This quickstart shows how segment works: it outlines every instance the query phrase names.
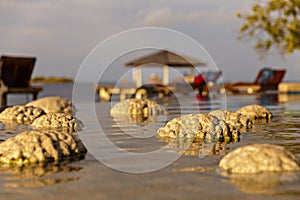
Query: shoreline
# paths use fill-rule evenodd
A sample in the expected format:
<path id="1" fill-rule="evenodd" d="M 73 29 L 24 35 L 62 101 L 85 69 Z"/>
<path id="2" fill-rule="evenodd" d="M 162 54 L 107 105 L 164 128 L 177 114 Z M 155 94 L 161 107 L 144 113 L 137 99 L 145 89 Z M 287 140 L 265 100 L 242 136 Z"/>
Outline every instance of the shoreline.
<path id="1" fill-rule="evenodd" d="M 51 83 L 74 83 L 74 80 L 72 78 L 64 77 L 48 77 L 38 76 L 33 78 L 29 81 L 33 84 L 48 83 L 46 84 Z"/>

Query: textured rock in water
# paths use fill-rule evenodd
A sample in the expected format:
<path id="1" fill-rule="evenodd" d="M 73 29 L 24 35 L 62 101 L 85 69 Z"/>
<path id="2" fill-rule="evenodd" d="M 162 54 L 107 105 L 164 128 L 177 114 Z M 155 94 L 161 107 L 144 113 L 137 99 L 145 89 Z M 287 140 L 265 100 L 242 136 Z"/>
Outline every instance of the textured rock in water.
<path id="1" fill-rule="evenodd" d="M 68 133 L 60 132 L 52 130 L 45 130 L 41 131 L 37 130 L 23 132 L 14 137 L 8 139 L 0 144 L 0 164 L 9 164 L 21 166 L 26 165 L 47 162 L 52 162 L 59 161 L 67 159 L 73 160 L 85 156 L 86 150 L 82 143 L 78 140 L 72 135 Z"/>
<path id="2" fill-rule="evenodd" d="M 0 113 L 0 119 L 7 121 L 13 121 L 19 123 L 30 123 L 34 121 L 37 118 L 46 113 L 39 107 L 27 106 L 13 106 L 7 108 Z"/>
<path id="3" fill-rule="evenodd" d="M 184 115 L 180 117 L 174 118 L 167 123 L 164 127 L 160 128 L 157 132 L 158 135 L 162 137 L 179 138 L 194 138 L 194 140 L 222 140 L 226 141 L 235 140 L 239 137 L 239 132 L 230 127 L 224 120 L 221 120 L 214 116 L 209 114 L 190 114 L 188 115 Z"/>
<path id="4" fill-rule="evenodd" d="M 44 115 L 34 120 L 31 126 L 35 128 L 43 128 L 56 129 L 68 131 L 78 131 L 82 129 L 82 122 L 74 117 L 70 114 L 60 113 L 49 113 Z"/>
<path id="5" fill-rule="evenodd" d="M 272 113 L 264 107 L 256 104 L 252 105 L 244 106 L 235 112 L 240 113 L 251 119 L 257 120 L 262 119 L 264 119 L 268 121 L 271 120 L 272 116 Z"/>
<path id="6" fill-rule="evenodd" d="M 248 145 L 237 149 L 224 156 L 222 160 L 220 161 L 219 166 L 222 169 L 230 173 L 249 174 L 265 172 L 271 172 L 294 171 L 299 171 L 300 169 L 299 162 L 293 154 L 282 147 L 277 145 L 267 144 L 255 144 L 251 145 Z"/>
<path id="7" fill-rule="evenodd" d="M 240 127 L 251 128 L 252 126 L 252 120 L 247 117 L 244 115 L 240 113 L 235 112 L 228 110 L 216 110 L 209 113 L 210 114 L 217 117 L 219 119 L 221 119 L 225 121 L 225 122 L 238 129 L 242 128 Z"/>
<path id="8" fill-rule="evenodd" d="M 110 110 L 110 114 L 111 116 L 115 116 L 121 119 L 122 119 L 121 115 L 129 115 L 132 120 L 133 118 L 133 121 L 142 121 L 154 116 L 161 115 L 165 114 L 165 111 L 163 107 L 155 102 L 147 99 L 128 99 L 115 104 Z"/>
<path id="9" fill-rule="evenodd" d="M 69 114 L 76 109 L 73 106 L 71 101 L 65 98 L 64 98 L 57 96 L 52 96 L 50 97 L 46 97 L 35 100 L 26 104 L 28 106 L 33 106 L 42 108 L 46 113 L 52 113 L 50 112 L 59 113 L 67 113 Z"/>

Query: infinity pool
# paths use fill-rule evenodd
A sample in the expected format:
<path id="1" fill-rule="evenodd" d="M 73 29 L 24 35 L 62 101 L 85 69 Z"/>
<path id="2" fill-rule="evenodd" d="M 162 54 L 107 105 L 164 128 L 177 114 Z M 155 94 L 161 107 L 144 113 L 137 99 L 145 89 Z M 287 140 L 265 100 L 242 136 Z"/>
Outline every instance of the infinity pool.
<path id="1" fill-rule="evenodd" d="M 218 163 L 225 154 L 240 146 L 256 143 L 268 143 L 277 144 L 285 147 L 293 153 L 300 159 L 300 96 L 293 96 L 273 94 L 242 96 L 229 95 L 226 99 L 216 96 L 212 99 L 185 98 L 179 102 L 173 98 L 159 100 L 160 104 L 164 106 L 168 115 L 152 121 L 140 122 L 116 120 L 110 117 L 108 113 L 111 103 L 96 102 L 95 111 L 98 117 L 98 124 L 85 126 L 84 130 L 77 133 L 84 141 L 88 134 L 97 136 L 100 132 L 106 134 L 89 140 L 85 145 L 91 150 L 100 143 L 104 144 L 96 150 L 101 154 L 106 152 L 109 157 L 103 160 L 94 158 L 94 154 L 90 151 L 82 161 L 35 167 L 13 168 L 0 168 L 0 199 L 134 199 L 260 199 L 300 199 L 300 173 L 276 174 L 263 174 L 252 176 L 223 176 L 218 169 Z M 255 124 L 252 129 L 242 132 L 240 141 L 228 143 L 197 143 L 187 144 L 183 141 L 171 142 L 157 137 L 156 132 L 169 119 L 184 114 L 201 112 L 206 113 L 214 109 L 219 109 L 226 105 L 227 109 L 236 110 L 243 106 L 256 103 L 263 105 L 269 109 L 274 115 L 272 122 L 265 124 Z M 165 165 L 160 164 L 165 162 L 164 157 L 160 157 L 162 163 L 149 163 L 146 158 L 134 159 L 127 159 L 111 150 L 111 144 L 120 150 L 138 155 L 147 154 L 162 149 L 175 160 Z M 11 126 L 0 123 L 1 130 L 0 137 L 2 141 L 22 131 L 30 129 L 26 126 Z M 136 166 L 138 170 L 145 168 L 154 170 L 147 172 L 131 173 L 118 169 L 114 163 L 129 167 Z M 92 120 L 87 113 L 84 121 Z M 102 143 L 101 137 L 105 138 L 109 143 Z M 80 110 L 85 108 L 79 106 Z"/>

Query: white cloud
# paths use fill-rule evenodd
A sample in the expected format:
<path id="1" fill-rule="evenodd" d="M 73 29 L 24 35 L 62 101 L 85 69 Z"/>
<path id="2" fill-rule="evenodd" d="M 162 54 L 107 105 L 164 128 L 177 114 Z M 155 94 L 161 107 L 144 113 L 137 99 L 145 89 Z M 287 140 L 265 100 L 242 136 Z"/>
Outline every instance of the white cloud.
<path id="1" fill-rule="evenodd" d="M 236 14 L 238 10 L 237 8 L 227 5 L 225 2 L 217 4 L 211 3 L 205 3 L 213 5 L 205 7 L 201 6 L 201 1 L 198 2 L 198 5 L 193 4 L 192 6 L 187 3 L 187 7 L 191 6 L 190 9 L 181 9 L 181 7 L 175 5 L 180 3 L 176 2 L 174 4 L 166 5 L 163 8 L 159 5 L 147 7 L 147 8 L 139 12 L 137 16 L 137 26 L 152 26 L 173 27 L 184 26 L 197 28 L 201 28 L 201 26 L 210 27 L 224 27 L 230 25 L 232 25 L 234 21 L 237 21 Z"/>
<path id="2" fill-rule="evenodd" d="M 165 7 L 157 9 L 156 8 L 153 12 L 152 9 L 150 12 L 146 13 L 142 20 L 137 24 L 140 26 L 169 26 L 169 25 L 174 23 L 177 19 L 178 21 L 178 15 L 171 10 L 171 8 Z"/>

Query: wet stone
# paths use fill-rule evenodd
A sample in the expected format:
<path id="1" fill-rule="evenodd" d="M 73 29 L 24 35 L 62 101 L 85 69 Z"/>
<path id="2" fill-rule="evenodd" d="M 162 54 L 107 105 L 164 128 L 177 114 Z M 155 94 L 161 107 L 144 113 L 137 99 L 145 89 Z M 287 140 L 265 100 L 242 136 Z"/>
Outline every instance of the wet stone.
<path id="1" fill-rule="evenodd" d="M 45 114 L 43 110 L 40 108 L 39 107 L 27 106 L 17 105 L 19 106 L 15 106 L 9 107 L 4 110 L 0 113 L 0 120 L 9 121 L 13 121 L 19 123 L 30 123 L 34 121 L 37 118 Z"/>
<path id="2" fill-rule="evenodd" d="M 245 106 L 241 108 L 236 111 L 238 113 L 240 113 L 251 119 L 256 120 L 263 120 L 270 121 L 272 118 L 272 114 L 269 110 L 262 106 L 255 104 L 253 105 L 251 105 Z"/>
<path id="3" fill-rule="evenodd" d="M 216 111 L 212 111 L 208 114 L 210 114 L 218 118 L 223 120 L 227 123 L 231 125 L 233 127 L 237 129 L 242 129 L 240 128 L 244 127 L 248 129 L 251 128 L 253 123 L 251 119 L 250 119 L 244 115 L 240 113 L 231 111 L 229 110 L 214 110 Z"/>
<path id="4" fill-rule="evenodd" d="M 70 114 L 60 113 L 48 113 L 34 120 L 31 126 L 38 129 L 48 128 L 49 129 L 55 129 L 62 130 L 70 132 L 79 131 L 82 129 L 83 125 L 81 121 L 74 117 Z"/>
<path id="5" fill-rule="evenodd" d="M 75 109 L 70 100 L 57 96 L 52 96 L 50 97 L 46 97 L 35 100 L 30 102 L 25 105 L 29 106 L 33 106 L 42 108 L 46 113 L 64 113 L 71 114 Z"/>
<path id="6" fill-rule="evenodd" d="M 81 141 L 74 136 L 68 133 L 60 132 L 52 130 L 34 130 L 32 131 L 23 132 L 14 137 L 12 137 L 0 144 L 0 163 L 3 165 L 15 165 L 20 166 L 40 163 L 51 162 L 55 162 L 65 160 L 72 160 L 76 158 L 81 158 L 85 156 L 86 150 Z"/>
<path id="7" fill-rule="evenodd" d="M 295 156 L 290 152 L 283 147 L 277 145 L 269 144 L 254 144 L 241 147 L 229 153 L 220 161 L 219 166 L 220 168 L 228 173 L 237 174 L 251 174 L 265 172 L 272 172 L 295 171 L 299 171 L 300 169 L 299 162 Z"/>
<path id="8" fill-rule="evenodd" d="M 148 119 L 149 118 L 159 115 L 164 115 L 165 111 L 163 107 L 155 102 L 147 99 L 128 99 L 115 104 L 110 110 L 110 115 L 115 117 L 118 119 L 123 119 L 122 115 L 126 115 L 131 117 L 129 118 L 134 121 L 144 121 Z"/>
<path id="9" fill-rule="evenodd" d="M 184 115 L 180 117 L 174 118 L 171 120 L 163 127 L 158 130 L 157 133 L 160 137 L 179 138 L 187 138 L 192 139 L 195 141 L 199 140 L 216 141 L 218 140 L 225 141 L 237 140 L 239 136 L 239 131 L 236 130 L 229 125 L 223 120 L 219 119 L 213 115 L 207 114 L 190 114 L 188 115 Z"/>

